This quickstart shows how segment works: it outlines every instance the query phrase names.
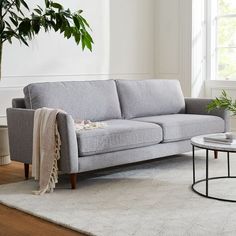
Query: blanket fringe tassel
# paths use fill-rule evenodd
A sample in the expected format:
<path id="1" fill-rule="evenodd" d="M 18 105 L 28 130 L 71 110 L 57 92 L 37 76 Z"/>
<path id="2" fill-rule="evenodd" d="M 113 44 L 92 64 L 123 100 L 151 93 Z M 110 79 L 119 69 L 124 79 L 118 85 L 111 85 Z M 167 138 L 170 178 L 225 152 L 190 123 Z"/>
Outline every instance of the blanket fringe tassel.
<path id="1" fill-rule="evenodd" d="M 32 192 L 36 195 L 42 195 L 46 193 L 47 192 L 52 193 L 54 189 L 56 184 L 58 181 L 58 163 L 57 163 L 60 158 L 60 151 L 61 141 L 60 136 L 57 125 L 56 123 L 55 128 L 55 137 L 56 141 L 55 146 L 55 151 L 54 155 L 53 166 L 50 175 L 49 181 L 46 187 L 45 188 L 38 191 L 34 191 Z"/>

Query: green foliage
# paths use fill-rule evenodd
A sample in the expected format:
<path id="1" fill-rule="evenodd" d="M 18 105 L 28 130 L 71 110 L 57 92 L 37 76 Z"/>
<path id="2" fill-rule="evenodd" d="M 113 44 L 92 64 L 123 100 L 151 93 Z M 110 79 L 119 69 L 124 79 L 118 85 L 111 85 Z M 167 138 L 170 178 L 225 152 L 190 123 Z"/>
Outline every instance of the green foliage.
<path id="1" fill-rule="evenodd" d="M 219 98 L 215 98 L 211 103 L 209 103 L 207 107 L 208 111 L 211 111 L 217 109 L 222 109 L 227 110 L 233 113 L 233 115 L 236 115 L 236 100 L 234 101 L 233 102 L 232 98 L 228 96 L 226 92 L 223 89 L 221 96 Z"/>
<path id="2" fill-rule="evenodd" d="M 43 9 L 38 5 L 33 9 L 31 13 L 29 8 L 25 0 L 0 0 L 0 42 L 3 43 L 7 41 L 12 44 L 12 39 L 14 38 L 18 40 L 28 46 L 28 40 L 30 40 L 36 35 L 43 29 L 46 32 L 53 30 L 62 34 L 68 39 L 72 37 L 78 45 L 81 43 L 83 51 L 87 47 L 91 52 L 92 50 L 93 40 L 91 36 L 88 31 L 90 27 L 87 21 L 82 15 L 82 10 L 72 13 L 70 9 L 66 9 L 60 4 L 56 2 L 48 0 L 45 0 L 45 9 Z M 26 15 L 26 12 L 29 12 L 29 15 Z"/>

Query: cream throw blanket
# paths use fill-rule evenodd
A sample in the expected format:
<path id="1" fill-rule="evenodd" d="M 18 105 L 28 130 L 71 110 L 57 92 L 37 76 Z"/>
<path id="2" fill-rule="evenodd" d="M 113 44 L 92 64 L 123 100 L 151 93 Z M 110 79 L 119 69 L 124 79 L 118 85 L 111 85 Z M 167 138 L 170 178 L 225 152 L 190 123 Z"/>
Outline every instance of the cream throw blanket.
<path id="1" fill-rule="evenodd" d="M 106 123 L 102 122 L 92 122 L 89 120 L 76 120 L 74 124 L 75 124 L 75 127 L 76 131 L 87 130 L 102 128 L 106 127 L 107 125 Z"/>
<path id="2" fill-rule="evenodd" d="M 60 148 L 61 142 L 60 137 L 57 126 L 56 117 L 61 110 L 55 109 L 42 108 L 35 111 L 34 119 L 33 138 L 33 145 L 32 168 L 32 176 L 37 180 L 39 180 L 39 190 L 33 192 L 36 194 L 41 195 L 47 192 L 53 192 L 55 185 L 58 181 L 58 169 L 57 162 L 60 157 Z"/>
<path id="3" fill-rule="evenodd" d="M 44 194 L 46 192 L 53 192 L 55 185 L 58 181 L 58 167 L 57 162 L 60 158 L 60 150 L 61 142 L 60 135 L 58 131 L 56 116 L 60 112 L 66 113 L 63 111 L 58 109 L 40 108 L 35 111 L 34 119 L 33 136 L 33 144 L 32 167 L 32 176 L 36 179 L 34 180 L 39 180 L 39 190 L 34 192 L 35 194 L 40 195 Z M 75 121 L 75 130 L 77 131 L 95 129 L 100 128 L 104 128 L 107 124 L 100 122 L 92 122 L 88 120 L 84 120 L 80 121 Z"/>

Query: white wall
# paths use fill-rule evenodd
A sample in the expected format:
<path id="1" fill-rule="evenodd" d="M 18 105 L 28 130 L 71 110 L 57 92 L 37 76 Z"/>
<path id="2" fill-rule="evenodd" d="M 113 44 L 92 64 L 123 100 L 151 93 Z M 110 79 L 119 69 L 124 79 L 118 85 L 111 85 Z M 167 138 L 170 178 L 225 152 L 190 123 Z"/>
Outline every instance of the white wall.
<path id="1" fill-rule="evenodd" d="M 11 45 L 5 43 L 3 59 L 3 78 L 0 84 L 0 117 L 4 121 L 5 109 L 11 105 L 11 99 L 14 97 L 22 97 L 22 87 L 29 83 L 41 81 L 75 80 L 92 79 L 100 79 L 109 73 L 109 42 L 110 38 L 109 31 L 109 0 L 96 1 L 90 0 L 81 0 L 77 1 L 71 0 L 61 0 L 64 6 L 74 10 L 79 9 L 84 9 L 84 15 L 90 23 L 93 30 L 92 34 L 95 42 L 93 52 L 86 51 L 82 52 L 81 47 L 76 45 L 73 39 L 66 40 L 58 33 L 42 33 L 31 42 L 29 48 L 21 45 L 16 41 Z M 38 0 L 37 3 L 42 4 L 43 0 Z M 33 5 L 32 1 L 27 1 Z"/>
<path id="2" fill-rule="evenodd" d="M 6 44 L 4 48 L 3 63 L 3 79 L 0 83 L 0 123 L 5 122 L 5 108 L 11 106 L 11 99 L 14 97 L 23 97 L 22 89 L 26 84 L 34 82 L 43 81 L 76 80 L 86 80 L 116 78 L 132 79 L 149 78 L 153 76 L 154 72 L 153 63 L 154 54 L 153 50 L 154 44 L 154 39 L 153 16 L 154 18 L 153 0 L 101 0 L 97 1 L 91 0 L 59 0 L 65 7 L 69 7 L 74 10 L 79 8 L 84 10 L 84 15 L 88 20 L 93 30 L 92 35 L 94 39 L 95 43 L 92 53 L 88 51 L 82 52 L 80 47 L 76 46 L 73 39 L 65 40 L 62 35 L 55 33 L 42 33 L 30 43 L 29 49 L 15 41 L 13 45 Z M 43 0 L 27 1 L 33 5 L 37 3 L 42 4 Z"/>
<path id="3" fill-rule="evenodd" d="M 64 6 L 74 9 L 80 8 L 84 10 L 84 14 L 90 23 L 93 30 L 92 34 L 95 42 L 94 48 L 92 53 L 88 51 L 82 52 L 80 47 L 76 46 L 73 39 L 65 40 L 62 36 L 55 33 L 42 33 L 35 39 L 30 44 L 29 48 L 20 45 L 16 42 L 12 45 L 6 44 L 4 48 L 3 67 L 3 79 L 0 83 L 0 122 L 4 120 L 6 107 L 10 106 L 12 97 L 23 97 L 22 89 L 26 84 L 34 82 L 43 81 L 75 80 L 112 79 L 144 79 L 148 78 L 173 79 L 179 79 L 185 96 L 191 96 L 191 48 L 192 38 L 191 29 L 192 5 L 190 0 L 102 0 L 98 1 L 90 0 L 60 0 Z M 45 0 L 37 0 L 37 2 L 42 4 Z M 28 2 L 33 5 L 33 0 Z"/>
<path id="4" fill-rule="evenodd" d="M 155 0 L 110 0 L 110 69 L 110 73 L 115 75 L 118 74 L 129 75 L 129 78 L 153 78 L 154 72 L 154 23 L 154 16 L 155 12 L 154 5 Z"/>
<path id="5" fill-rule="evenodd" d="M 201 97 L 205 95 L 205 91 L 206 69 L 206 1 L 204 0 L 193 0 L 192 3 L 192 58 L 192 82 L 191 87 L 192 91 L 191 93 L 192 97 Z"/>
<path id="6" fill-rule="evenodd" d="M 7 44 L 4 50 L 3 76 L 8 79 L 3 81 L 2 85 L 11 83 L 9 80 L 13 79 L 15 84 L 22 84 L 29 81 L 33 81 L 38 80 L 38 77 L 45 77 L 72 76 L 84 74 L 106 74 L 109 70 L 109 64 L 107 59 L 109 55 L 109 0 L 96 1 L 88 0 L 84 1 L 64 0 L 64 5 L 74 9 L 83 8 L 85 16 L 89 21 L 93 30 L 92 34 L 96 43 L 94 46 L 93 53 L 88 51 L 82 52 L 81 48 L 76 45 L 73 39 L 66 40 L 58 33 L 42 33 L 31 42 L 29 48 L 19 45 L 18 41 L 11 45 Z M 29 80 L 28 77 L 32 77 Z"/>
<path id="7" fill-rule="evenodd" d="M 164 79 L 176 79 L 180 80 L 183 91 L 185 96 L 191 96 L 191 31 L 192 5 L 190 0 L 155 0 L 155 7 L 156 10 L 155 15 L 155 73 L 157 78 Z"/>

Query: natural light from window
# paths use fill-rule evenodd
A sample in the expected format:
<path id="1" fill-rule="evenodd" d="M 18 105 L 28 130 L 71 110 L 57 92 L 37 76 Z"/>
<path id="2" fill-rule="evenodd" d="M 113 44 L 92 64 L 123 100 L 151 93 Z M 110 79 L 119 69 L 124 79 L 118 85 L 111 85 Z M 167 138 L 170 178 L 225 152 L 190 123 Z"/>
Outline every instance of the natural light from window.
<path id="1" fill-rule="evenodd" d="M 218 0 L 218 4 L 217 25 L 217 43 L 216 47 L 217 57 L 217 75 L 218 79 L 223 80 L 236 80 L 236 0 Z"/>

